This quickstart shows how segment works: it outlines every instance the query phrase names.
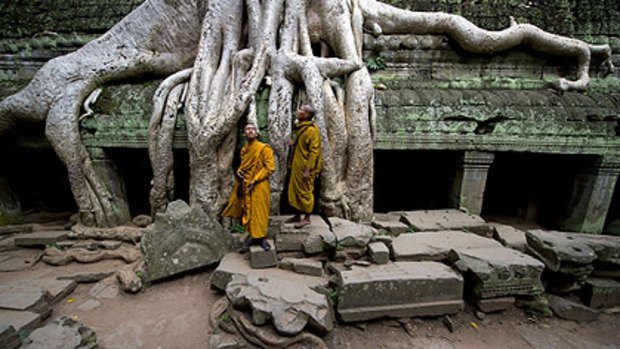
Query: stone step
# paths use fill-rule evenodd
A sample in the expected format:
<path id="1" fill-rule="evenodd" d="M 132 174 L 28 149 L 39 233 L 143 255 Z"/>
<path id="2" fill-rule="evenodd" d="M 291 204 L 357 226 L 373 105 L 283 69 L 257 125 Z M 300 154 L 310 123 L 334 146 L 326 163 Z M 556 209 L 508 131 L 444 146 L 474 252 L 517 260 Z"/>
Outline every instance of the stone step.
<path id="1" fill-rule="evenodd" d="M 267 241 L 271 247 L 268 251 L 263 250 L 262 246 L 254 245 L 250 247 L 250 264 L 253 269 L 260 269 L 276 267 L 277 265 L 277 256 L 276 247 L 273 240 L 267 240 Z"/>

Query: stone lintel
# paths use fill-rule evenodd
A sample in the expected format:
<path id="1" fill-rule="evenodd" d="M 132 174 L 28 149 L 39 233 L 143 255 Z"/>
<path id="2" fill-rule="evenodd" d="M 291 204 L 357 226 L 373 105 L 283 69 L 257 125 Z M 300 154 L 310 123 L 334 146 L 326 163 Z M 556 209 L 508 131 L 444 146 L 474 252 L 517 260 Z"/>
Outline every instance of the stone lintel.
<path id="1" fill-rule="evenodd" d="M 395 262 L 382 265 L 371 265 L 367 267 L 360 267 L 354 266 L 349 270 L 336 270 L 338 283 L 339 300 L 337 309 L 343 321 L 347 322 L 362 321 L 384 317 L 436 316 L 446 314 L 455 313 L 463 309 L 463 279 L 461 275 L 441 263 L 433 262 Z"/>

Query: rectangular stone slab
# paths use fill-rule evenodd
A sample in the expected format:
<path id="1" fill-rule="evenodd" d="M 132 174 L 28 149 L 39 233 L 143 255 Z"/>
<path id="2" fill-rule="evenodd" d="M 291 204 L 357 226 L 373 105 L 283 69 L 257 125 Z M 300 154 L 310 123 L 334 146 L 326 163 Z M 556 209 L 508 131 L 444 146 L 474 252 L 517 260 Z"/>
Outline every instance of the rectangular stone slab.
<path id="1" fill-rule="evenodd" d="M 43 320 L 49 313 L 45 314 L 41 314 L 29 311 L 24 311 L 10 310 L 0 309 L 0 323 L 8 325 L 13 326 L 17 332 L 24 330 L 33 330 L 41 325 Z"/>
<path id="2" fill-rule="evenodd" d="M 411 227 L 416 231 L 462 230 L 466 230 L 479 235 L 487 237 L 491 237 L 493 233 L 493 229 L 479 216 L 465 213 L 456 209 L 447 209 L 443 210 L 430 210 L 403 212 L 401 221 Z"/>
<path id="3" fill-rule="evenodd" d="M 400 317 L 433 316 L 455 313 L 461 311 L 463 307 L 463 278 L 456 272 L 442 263 L 434 262 L 395 262 L 382 265 L 373 265 L 366 267 L 353 266 L 351 270 L 337 270 L 338 288 L 338 303 L 337 310 L 343 321 L 348 322 L 362 321 L 385 317 Z"/>
<path id="4" fill-rule="evenodd" d="M 23 247 L 33 247 L 44 246 L 58 242 L 67 239 L 68 233 L 67 231 L 41 231 L 43 232 L 38 232 L 20 235 L 15 237 L 15 245 Z"/>
<path id="5" fill-rule="evenodd" d="M 501 246 L 471 249 L 455 249 L 451 254 L 451 258 L 457 267 L 465 276 L 468 281 L 473 287 L 473 293 L 481 299 L 520 295 L 531 295 L 543 291 L 541 276 L 545 266 L 542 262 L 530 256 L 513 249 Z"/>
<path id="6" fill-rule="evenodd" d="M 396 261 L 439 261 L 447 259 L 449 254 L 452 249 L 459 249 L 489 247 L 501 247 L 500 243 L 492 239 L 479 236 L 475 234 L 458 231 L 438 231 L 436 232 L 425 232 L 402 234 L 393 240 L 392 244 L 393 256 Z"/>
<path id="7" fill-rule="evenodd" d="M 238 253 L 228 253 L 223 258 L 216 270 L 212 273 L 210 281 L 211 286 L 221 291 L 225 291 L 227 285 L 235 275 L 245 276 L 254 275 L 282 279 L 296 283 L 302 283 L 310 287 L 321 286 L 327 286 L 329 281 L 328 277 L 318 277 L 298 274 L 294 272 L 285 270 L 279 268 L 257 269 L 252 269 L 248 260 L 244 260 L 243 256 Z"/>

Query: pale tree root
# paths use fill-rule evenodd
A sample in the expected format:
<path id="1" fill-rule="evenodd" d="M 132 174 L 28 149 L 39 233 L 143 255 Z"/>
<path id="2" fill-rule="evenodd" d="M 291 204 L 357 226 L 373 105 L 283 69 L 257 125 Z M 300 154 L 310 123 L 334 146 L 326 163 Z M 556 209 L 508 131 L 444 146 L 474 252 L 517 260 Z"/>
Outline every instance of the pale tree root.
<path id="1" fill-rule="evenodd" d="M 440 34 L 447 35 L 456 41 L 465 50 L 475 53 L 493 53 L 507 50 L 522 44 L 529 46 L 539 52 L 566 57 L 574 57 L 577 61 L 577 79 L 573 81 L 562 78 L 553 83 L 553 87 L 561 91 L 582 91 L 587 89 L 590 80 L 589 75 L 589 68 L 592 54 L 602 56 L 604 63 L 608 69 L 613 70 L 613 65 L 611 61 L 611 49 L 609 45 L 591 45 L 582 41 L 549 33 L 533 25 L 527 24 L 518 24 L 512 19 L 509 28 L 499 31 L 490 31 L 482 29 L 461 16 L 444 13 L 411 12 L 372 0 L 360 0 L 365 20 L 364 26 L 376 35 L 383 34 Z"/>
<path id="2" fill-rule="evenodd" d="M 46 122 L 45 134 L 54 149 L 67 168 L 72 192 L 80 211 L 80 219 L 84 224 L 102 226 L 117 226 L 129 215 L 115 204 L 110 191 L 95 171 L 89 156 L 80 138 L 78 124 L 82 103 L 94 89 L 116 80 L 142 76 L 167 75 L 190 65 L 194 57 L 200 19 L 195 16 L 200 13 L 199 0 L 148 0 L 102 36 L 70 54 L 50 60 L 37 73 L 28 86 L 16 94 L 8 97 L 0 103 L 0 133 L 4 132 L 18 120 Z M 161 31 L 162 25 L 167 28 L 165 33 Z"/>
<path id="3" fill-rule="evenodd" d="M 270 349 L 276 349 L 293 347 L 297 347 L 321 349 L 327 349 L 327 346 L 321 338 L 308 332 L 304 332 L 292 337 L 285 337 L 280 335 L 269 326 L 258 327 L 254 325 L 247 315 L 233 308 L 226 297 L 223 297 L 212 306 L 209 316 L 210 325 L 212 329 L 220 329 L 231 334 L 239 334 L 250 343 L 261 348 Z M 222 320 L 226 313 L 228 317 L 225 322 Z"/>
<path id="4" fill-rule="evenodd" d="M 150 194 L 151 215 L 164 211 L 168 203 L 174 199 L 174 191 L 173 154 L 172 150 L 173 134 L 177 117 L 185 96 L 186 84 L 190 77 L 193 69 L 189 68 L 171 75 L 160 84 L 153 97 L 153 112 L 150 120 L 148 132 L 148 141 L 149 155 L 153 171 L 153 177 Z"/>

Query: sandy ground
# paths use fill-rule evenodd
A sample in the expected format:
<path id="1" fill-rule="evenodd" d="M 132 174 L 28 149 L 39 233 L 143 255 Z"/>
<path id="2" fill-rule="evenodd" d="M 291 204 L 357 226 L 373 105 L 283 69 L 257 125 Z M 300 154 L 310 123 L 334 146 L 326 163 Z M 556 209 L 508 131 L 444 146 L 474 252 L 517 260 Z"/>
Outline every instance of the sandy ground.
<path id="1" fill-rule="evenodd" d="M 77 319 L 96 331 L 101 349 L 143 349 L 207 348 L 210 329 L 207 318 L 210 307 L 222 294 L 210 289 L 209 278 L 213 269 L 208 268 L 150 285 L 138 294 L 132 295 L 117 291 L 114 277 L 100 283 L 80 284 L 74 292 L 56 305 L 49 321 L 61 315 L 66 315 Z M 411 320 L 411 333 L 407 333 L 399 322 L 389 319 L 351 325 L 339 325 L 324 338 L 330 348 L 399 348 L 563 348 L 620 348 L 620 314 L 604 314 L 595 322 L 584 324 L 552 318 L 540 319 L 527 318 L 521 309 L 512 308 L 503 313 L 489 314 L 483 320 L 477 319 L 471 306 L 452 318 L 458 326 L 452 334 L 444 324 L 442 318 L 416 319 Z M 0 283 L 30 278 L 52 277 L 80 270 L 106 270 L 118 268 L 125 264 L 121 261 L 104 261 L 93 264 L 72 263 L 62 267 L 53 267 L 40 262 L 22 271 L 0 273 Z M 80 306 L 89 300 L 101 303 L 97 308 L 80 310 Z"/>

